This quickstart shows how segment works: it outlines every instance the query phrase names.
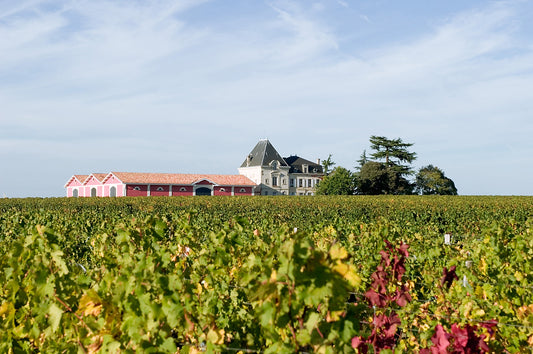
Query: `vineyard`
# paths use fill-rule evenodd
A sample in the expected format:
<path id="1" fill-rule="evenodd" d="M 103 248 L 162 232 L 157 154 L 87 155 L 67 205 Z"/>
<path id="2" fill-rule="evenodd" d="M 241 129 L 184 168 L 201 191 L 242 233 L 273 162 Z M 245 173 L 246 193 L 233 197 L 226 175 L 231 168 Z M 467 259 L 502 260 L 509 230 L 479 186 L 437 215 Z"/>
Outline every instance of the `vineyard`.
<path id="1" fill-rule="evenodd" d="M 354 196 L 350 197 L 207 197 L 0 199 L 0 311 L 0 353 L 54 352 L 75 353 L 117 352 L 176 353 L 218 352 L 267 353 L 417 352 L 434 353 L 533 352 L 533 197 Z"/>

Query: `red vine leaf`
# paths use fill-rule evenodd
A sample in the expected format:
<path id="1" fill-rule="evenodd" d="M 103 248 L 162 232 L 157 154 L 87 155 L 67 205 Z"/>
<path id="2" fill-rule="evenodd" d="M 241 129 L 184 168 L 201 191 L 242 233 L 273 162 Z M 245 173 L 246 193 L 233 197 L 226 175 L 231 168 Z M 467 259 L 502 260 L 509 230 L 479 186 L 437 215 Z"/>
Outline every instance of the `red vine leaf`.
<path id="1" fill-rule="evenodd" d="M 452 285 L 453 281 L 458 279 L 458 277 L 455 272 L 456 268 L 456 266 L 451 266 L 449 270 L 445 267 L 444 266 L 443 272 L 443 276 L 441 279 L 441 285 L 444 286 L 444 284 L 448 290 Z"/>
<path id="2" fill-rule="evenodd" d="M 446 333 L 446 332 L 442 326 L 442 325 L 438 324 L 435 328 L 435 333 L 431 339 L 434 345 L 431 349 L 431 353 L 434 354 L 443 354 L 447 353 L 447 349 L 450 344 L 449 339 L 451 337 L 450 334 Z"/>

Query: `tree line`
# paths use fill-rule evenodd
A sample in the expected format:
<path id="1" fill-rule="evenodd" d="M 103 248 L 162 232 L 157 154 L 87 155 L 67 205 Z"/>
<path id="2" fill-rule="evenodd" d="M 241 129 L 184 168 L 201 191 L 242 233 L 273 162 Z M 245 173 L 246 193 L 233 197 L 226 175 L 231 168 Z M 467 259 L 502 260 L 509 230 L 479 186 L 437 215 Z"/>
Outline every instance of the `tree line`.
<path id="1" fill-rule="evenodd" d="M 415 144 L 403 142 L 401 138 L 389 139 L 383 136 L 370 136 L 370 144 L 371 152 L 368 156 L 365 149 L 361 155 L 355 167 L 355 171 L 351 171 L 341 166 L 333 167 L 337 164 L 332 160 L 332 154 L 322 161 L 325 176 L 316 189 L 318 195 L 378 195 L 382 194 L 403 195 L 417 194 L 426 195 L 458 195 L 457 190 L 453 181 L 445 175 L 441 169 L 432 165 L 428 165 L 421 168 L 416 172 L 412 169 L 412 164 L 416 159 L 417 155 L 409 149 Z"/>

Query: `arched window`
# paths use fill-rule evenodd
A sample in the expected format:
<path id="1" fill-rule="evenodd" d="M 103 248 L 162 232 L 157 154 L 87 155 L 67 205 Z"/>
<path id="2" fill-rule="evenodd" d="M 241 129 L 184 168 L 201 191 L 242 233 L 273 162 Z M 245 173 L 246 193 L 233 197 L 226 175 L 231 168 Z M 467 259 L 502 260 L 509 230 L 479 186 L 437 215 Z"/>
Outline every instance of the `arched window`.
<path id="1" fill-rule="evenodd" d="M 164 188 L 163 187 L 159 187 L 158 186 L 157 191 L 164 191 Z"/>
<path id="2" fill-rule="evenodd" d="M 78 195 L 78 189 L 73 189 L 72 194 L 73 192 L 72 197 L 76 197 L 77 199 Z"/>
<path id="3" fill-rule="evenodd" d="M 180 190 L 182 192 L 184 192 L 188 190 L 184 187 L 181 187 Z"/>
<path id="4" fill-rule="evenodd" d="M 139 191 L 142 189 L 138 186 L 137 186 L 133 188 L 133 190 L 138 191 Z"/>
<path id="5" fill-rule="evenodd" d="M 246 191 L 246 189 L 245 188 L 241 188 L 240 191 L 241 193 L 245 193 Z"/>
<path id="6" fill-rule="evenodd" d="M 220 188 L 220 192 L 225 192 L 226 191 L 225 188 Z"/>
<path id="7" fill-rule="evenodd" d="M 97 196 L 97 192 L 96 188 L 91 188 L 91 197 L 95 197 Z"/>
<path id="8" fill-rule="evenodd" d="M 110 197 L 116 197 L 116 187 L 114 186 L 113 185 L 110 189 Z"/>

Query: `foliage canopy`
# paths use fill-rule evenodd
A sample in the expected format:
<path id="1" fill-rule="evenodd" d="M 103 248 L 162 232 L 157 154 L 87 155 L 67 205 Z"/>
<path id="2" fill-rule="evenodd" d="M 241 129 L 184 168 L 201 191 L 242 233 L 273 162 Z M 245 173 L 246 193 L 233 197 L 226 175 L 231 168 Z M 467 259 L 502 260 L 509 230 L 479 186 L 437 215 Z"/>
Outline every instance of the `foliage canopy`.
<path id="1" fill-rule="evenodd" d="M 405 143 L 399 138 L 395 139 L 391 139 L 381 136 L 370 136 L 371 148 L 375 151 L 369 155 L 374 160 L 367 160 L 365 151 L 359 161 L 361 165 L 358 179 L 357 190 L 357 194 L 412 194 L 414 185 L 406 178 L 413 173 L 410 165 L 416 158 L 416 153 L 408 151 L 408 148 L 412 146 L 412 143 Z"/>
<path id="2" fill-rule="evenodd" d="M 453 181 L 445 176 L 444 172 L 440 169 L 432 165 L 428 165 L 420 169 L 416 176 L 415 191 L 417 194 L 428 195 L 457 195 L 457 190 Z"/>
<path id="3" fill-rule="evenodd" d="M 348 170 L 344 168 L 339 166 L 334 169 L 331 174 L 325 176 L 318 186 L 316 192 L 319 195 L 353 195 L 355 190 L 355 177 L 353 173 Z"/>

